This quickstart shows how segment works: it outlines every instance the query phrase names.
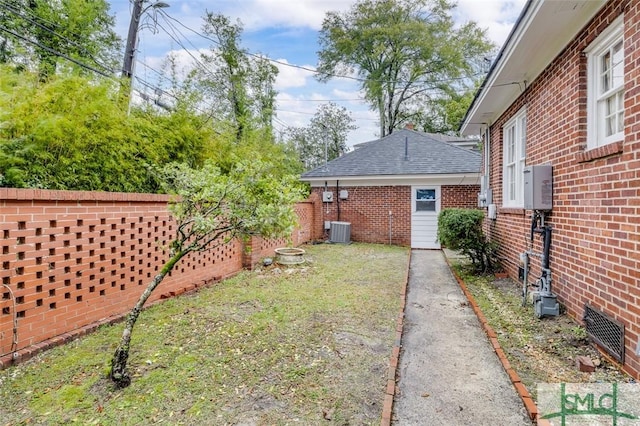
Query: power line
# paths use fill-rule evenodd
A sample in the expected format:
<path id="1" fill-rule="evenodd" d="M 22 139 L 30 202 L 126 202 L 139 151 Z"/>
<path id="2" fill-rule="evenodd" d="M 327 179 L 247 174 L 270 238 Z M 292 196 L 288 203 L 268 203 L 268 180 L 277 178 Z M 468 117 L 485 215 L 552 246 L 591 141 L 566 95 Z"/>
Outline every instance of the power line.
<path id="1" fill-rule="evenodd" d="M 350 99 L 346 98 L 348 99 L 282 99 L 278 101 L 281 102 L 346 102 L 361 101 L 365 101 L 365 98 L 356 98 Z"/>
<path id="2" fill-rule="evenodd" d="M 283 66 L 303 70 L 318 75 L 324 75 L 332 77 L 347 79 L 360 82 L 362 83 L 371 81 L 369 79 L 345 75 L 337 74 L 323 73 L 315 69 L 276 60 L 263 55 L 256 54 L 245 50 L 244 53 L 252 57 L 260 59 L 265 59 L 272 63 L 278 64 Z M 184 24 L 179 20 L 171 16 L 166 12 L 162 10 L 157 11 L 168 19 L 174 21 L 184 28 L 200 37 L 213 43 L 219 45 L 220 43 L 216 40 L 191 28 Z M 416 81 L 411 83 L 434 84 L 448 83 L 458 81 L 464 81 L 470 78 L 481 76 L 484 73 L 477 73 L 469 76 L 450 78 L 431 81 Z M 386 83 L 390 80 L 377 80 L 381 83 Z M 395 82 L 408 83 L 407 81 L 395 80 Z M 434 85 L 431 89 L 438 89 Z"/>
<path id="3" fill-rule="evenodd" d="M 94 72 L 98 74 L 111 79 L 117 81 L 114 76 L 103 72 L 66 55 L 40 43 L 29 39 L 19 34 L 0 25 L 0 30 L 10 34 L 26 42 L 34 45 L 48 52 L 72 62 L 83 68 Z"/>
<path id="4" fill-rule="evenodd" d="M 110 67 L 106 66 L 96 59 L 91 52 L 87 50 L 85 46 L 67 37 L 24 15 L 18 10 L 13 8 L 13 7 L 2 0 L 0 0 L 0 3 L 5 9 L 29 23 L 37 26 L 47 32 L 58 37 L 63 40 L 77 47 L 93 61 L 97 65 L 110 72 L 113 70 Z M 29 14 L 35 18 L 45 22 L 50 25 L 57 27 L 61 26 L 38 16 L 29 10 Z M 74 33 L 79 38 L 80 36 Z"/>

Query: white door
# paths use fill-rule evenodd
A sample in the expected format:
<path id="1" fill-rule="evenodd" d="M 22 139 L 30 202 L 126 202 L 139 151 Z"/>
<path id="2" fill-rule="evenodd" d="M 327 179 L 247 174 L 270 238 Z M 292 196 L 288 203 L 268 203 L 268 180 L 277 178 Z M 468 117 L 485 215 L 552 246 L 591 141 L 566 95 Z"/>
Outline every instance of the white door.
<path id="1" fill-rule="evenodd" d="M 411 246 L 412 248 L 435 249 L 440 249 L 440 245 L 437 241 L 437 221 L 440 210 L 440 186 L 412 186 L 412 193 Z"/>

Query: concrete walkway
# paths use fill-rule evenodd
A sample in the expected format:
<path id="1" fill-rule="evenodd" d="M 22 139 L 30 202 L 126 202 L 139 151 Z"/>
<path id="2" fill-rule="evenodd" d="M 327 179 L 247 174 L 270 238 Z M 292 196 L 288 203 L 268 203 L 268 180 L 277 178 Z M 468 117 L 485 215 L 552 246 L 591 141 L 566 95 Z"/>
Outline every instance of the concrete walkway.
<path id="1" fill-rule="evenodd" d="M 397 390 L 394 400 L 392 424 L 399 426 L 404 425 L 479 425 L 504 426 L 531 425 L 526 409 L 493 349 L 476 316 L 451 272 L 441 251 L 413 250 L 411 259 L 401 351 L 397 374 Z"/>

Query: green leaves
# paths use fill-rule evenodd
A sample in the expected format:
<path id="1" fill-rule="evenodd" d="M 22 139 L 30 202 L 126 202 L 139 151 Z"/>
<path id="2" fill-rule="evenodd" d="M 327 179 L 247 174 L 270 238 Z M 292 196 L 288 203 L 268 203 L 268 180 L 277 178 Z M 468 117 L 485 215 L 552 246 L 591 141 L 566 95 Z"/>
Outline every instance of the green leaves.
<path id="1" fill-rule="evenodd" d="M 448 208 L 441 211 L 438 217 L 438 240 L 446 247 L 453 250 L 459 250 L 470 258 L 476 268 L 483 272 L 491 271 L 497 264 L 495 253 L 496 249 L 495 244 L 488 241 L 484 234 L 482 227 L 484 216 L 483 210 L 471 209 Z"/>
<path id="2" fill-rule="evenodd" d="M 353 68 L 363 80 L 361 86 L 372 108 L 378 111 L 381 125 L 380 136 L 385 136 L 408 121 L 412 121 L 432 108 L 431 103 L 442 98 L 448 92 L 464 92 L 474 89 L 475 81 L 480 78 L 473 66 L 473 59 L 486 54 L 491 47 L 483 31 L 474 23 L 468 23 L 457 29 L 451 16 L 454 8 L 453 4 L 443 0 L 360 0 L 346 13 L 329 12 L 324 20 L 319 39 L 320 46 L 318 70 L 321 74 L 318 80 L 326 81 L 334 75 L 347 73 Z"/>
<path id="3" fill-rule="evenodd" d="M 148 171 L 148 165 L 160 166 L 172 162 L 183 162 L 192 167 L 201 167 L 206 157 L 214 160 L 226 173 L 239 158 L 272 158 L 274 166 L 293 173 L 294 159 L 287 159 L 283 147 L 258 133 L 248 135 L 242 146 L 234 144 L 232 134 L 217 134 L 207 120 L 184 108 L 179 108 L 169 114 L 148 110 L 134 109 L 128 117 L 118 99 L 119 87 L 111 81 L 95 82 L 80 76 L 58 76 L 45 83 L 39 83 L 35 74 L 15 71 L 9 67 L 0 67 L 0 177 L 0 185 L 8 187 L 29 187 L 68 190 L 98 190 L 122 192 L 157 192 L 161 186 L 158 177 Z"/>
<path id="4" fill-rule="evenodd" d="M 166 191 L 177 196 L 170 208 L 178 224 L 177 250 L 202 250 L 225 242 L 232 237 L 241 237 L 258 234 L 265 237 L 288 236 L 297 221 L 292 205 L 303 198 L 303 193 L 296 184 L 294 176 L 276 176 L 270 172 L 271 165 L 261 161 L 243 161 L 235 165 L 228 174 L 224 174 L 213 162 L 207 161 L 200 169 L 194 169 L 182 164 L 171 164 L 164 167 L 160 172 Z"/>
<path id="5" fill-rule="evenodd" d="M 329 161 L 339 157 L 349 150 L 346 144 L 348 133 L 356 128 L 350 115 L 346 109 L 334 103 L 330 102 L 320 106 L 307 127 L 295 128 L 289 128 L 287 136 L 294 146 L 305 170 L 309 170 L 324 164 L 325 158 Z"/>
<path id="6" fill-rule="evenodd" d="M 0 63 L 12 63 L 38 70 L 40 80 L 45 81 L 57 74 L 59 71 L 71 69 L 86 73 L 86 70 L 62 57 L 71 58 L 100 72 L 110 74 L 117 66 L 121 41 L 113 30 L 115 19 L 109 13 L 109 3 L 105 0 L 71 0 L 59 1 L 37 0 L 9 2 L 0 13 L 0 25 L 24 37 L 20 38 L 4 32 L 0 35 Z M 36 47 L 24 39 L 32 40 L 37 43 Z"/>
<path id="7" fill-rule="evenodd" d="M 203 32 L 214 41 L 210 54 L 202 54 L 201 59 L 207 66 L 196 71 L 196 83 L 201 89 L 204 97 L 215 100 L 215 104 L 212 108 L 213 115 L 223 119 L 234 126 L 236 142 L 242 144 L 252 130 L 271 129 L 275 111 L 275 101 L 276 93 L 274 86 L 278 69 L 265 58 L 249 55 L 248 51 L 240 46 L 243 28 L 240 22 L 233 23 L 226 16 L 209 12 L 204 18 Z"/>

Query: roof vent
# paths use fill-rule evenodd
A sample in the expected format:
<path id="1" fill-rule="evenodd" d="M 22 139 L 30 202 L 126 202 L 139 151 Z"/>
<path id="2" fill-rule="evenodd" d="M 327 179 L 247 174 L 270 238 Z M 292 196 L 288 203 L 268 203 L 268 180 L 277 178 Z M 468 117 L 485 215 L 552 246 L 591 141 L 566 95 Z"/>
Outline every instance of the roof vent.
<path id="1" fill-rule="evenodd" d="M 332 221 L 330 229 L 330 243 L 350 243 L 350 222 L 340 222 Z"/>

